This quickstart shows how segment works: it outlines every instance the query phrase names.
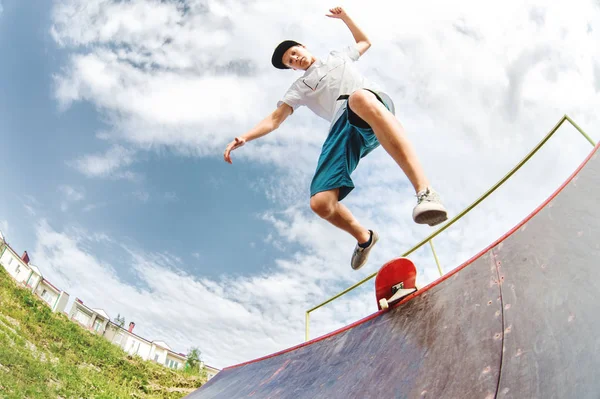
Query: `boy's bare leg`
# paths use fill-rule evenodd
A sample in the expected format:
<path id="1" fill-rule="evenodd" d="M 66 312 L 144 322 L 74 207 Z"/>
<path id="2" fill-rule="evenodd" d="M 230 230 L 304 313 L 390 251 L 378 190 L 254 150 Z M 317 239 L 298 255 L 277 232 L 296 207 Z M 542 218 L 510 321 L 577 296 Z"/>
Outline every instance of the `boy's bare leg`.
<path id="1" fill-rule="evenodd" d="M 349 233 L 360 243 L 364 243 L 368 241 L 370 237 L 369 230 L 360 225 L 360 224 L 346 207 L 338 201 L 339 195 L 339 189 L 335 189 L 327 191 L 316 193 L 311 199 L 310 204 L 311 208 L 315 213 L 335 226 Z"/>
<path id="2" fill-rule="evenodd" d="M 363 228 L 347 208 L 338 201 L 339 188 L 327 191 L 318 193 L 313 196 L 310 203 L 312 210 L 321 217 L 337 227 L 351 234 L 357 241 L 352 255 L 350 265 L 356 271 L 366 264 L 371 250 L 377 242 L 379 238 L 377 232 Z"/>
<path id="3" fill-rule="evenodd" d="M 377 98 L 374 94 L 366 90 L 358 90 L 351 95 L 349 99 L 349 105 L 352 110 L 356 114 L 370 125 L 382 146 L 402 169 L 413 186 L 416 193 L 426 189 L 430 185 L 417 157 L 412 145 L 407 138 L 404 129 L 396 118 Z"/>
<path id="4" fill-rule="evenodd" d="M 436 192 L 432 190 L 413 148 L 406 136 L 404 129 L 396 118 L 377 98 L 372 92 L 362 89 L 350 94 L 349 101 L 349 106 L 352 111 L 370 125 L 380 143 L 402 169 L 410 181 L 414 188 L 418 198 L 417 204 L 413 210 L 413 220 L 417 223 L 432 226 L 438 225 L 447 219 L 447 212 Z"/>

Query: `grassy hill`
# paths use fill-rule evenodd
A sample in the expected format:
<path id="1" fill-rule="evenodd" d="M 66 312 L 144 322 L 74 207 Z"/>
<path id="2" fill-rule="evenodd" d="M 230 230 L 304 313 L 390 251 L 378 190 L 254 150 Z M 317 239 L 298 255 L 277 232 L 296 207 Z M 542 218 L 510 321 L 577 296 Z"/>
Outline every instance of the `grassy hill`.
<path id="1" fill-rule="evenodd" d="M 183 370 L 171 370 L 155 363 L 130 356 L 117 346 L 69 321 L 65 315 L 52 313 L 48 306 L 26 289 L 20 288 L 0 265 L 0 398 L 41 398 L 45 399 L 96 398 L 180 398 L 195 390 L 205 382 L 205 377 Z"/>

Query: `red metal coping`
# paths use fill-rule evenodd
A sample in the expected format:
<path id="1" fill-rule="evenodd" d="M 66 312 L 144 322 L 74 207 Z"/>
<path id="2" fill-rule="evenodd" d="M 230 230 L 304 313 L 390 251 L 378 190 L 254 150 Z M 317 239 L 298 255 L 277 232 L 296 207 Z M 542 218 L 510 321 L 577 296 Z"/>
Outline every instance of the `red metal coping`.
<path id="1" fill-rule="evenodd" d="M 470 259 L 461 265 L 424 287 L 420 290 L 408 296 L 390 308 L 392 309 L 431 289 L 460 271 L 506 239 L 536 215 L 542 209 L 548 205 L 572 180 L 583 168 L 594 155 L 600 147 L 600 141 L 579 166 L 551 196 L 520 222 L 509 231 Z M 227 370 L 258 362 L 290 352 L 315 343 L 351 329 L 356 326 L 379 316 L 388 310 L 381 310 L 366 317 L 325 335 L 269 355 L 235 365 L 224 368 L 223 370 Z"/>

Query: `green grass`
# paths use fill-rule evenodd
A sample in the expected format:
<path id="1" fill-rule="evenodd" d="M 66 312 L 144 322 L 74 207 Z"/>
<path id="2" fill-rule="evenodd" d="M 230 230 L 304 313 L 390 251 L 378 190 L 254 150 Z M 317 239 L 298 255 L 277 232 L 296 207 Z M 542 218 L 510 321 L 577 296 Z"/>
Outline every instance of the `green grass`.
<path id="1" fill-rule="evenodd" d="M 184 370 L 173 370 L 128 354 L 102 337 L 93 334 L 71 321 L 63 314 L 52 313 L 50 308 L 28 290 L 18 287 L 0 265 L 0 398 L 20 399 L 31 398 L 60 398 L 64 399 L 95 398 L 101 399 L 126 398 L 132 399 L 161 398 L 181 398 L 201 386 L 206 380 L 205 376 Z"/>

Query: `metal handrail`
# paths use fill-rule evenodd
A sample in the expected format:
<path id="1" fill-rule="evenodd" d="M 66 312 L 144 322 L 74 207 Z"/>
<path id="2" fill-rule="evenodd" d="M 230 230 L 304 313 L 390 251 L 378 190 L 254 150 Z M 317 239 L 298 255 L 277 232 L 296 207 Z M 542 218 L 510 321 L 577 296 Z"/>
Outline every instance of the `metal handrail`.
<path id="1" fill-rule="evenodd" d="M 546 136 L 512 169 L 501 179 L 479 198 L 457 215 L 433 233 L 418 243 L 408 251 L 401 255 L 401 257 L 406 257 L 429 242 L 431 246 L 441 276 L 443 276 L 440 265 L 431 240 L 444 231 L 468 213 L 496 190 L 521 168 L 555 133 L 565 121 L 568 121 L 573 127 L 579 131 L 582 135 L 594 148 L 597 144 L 568 116 L 565 114 Z M 305 323 L 306 322 L 305 340 L 309 341 L 309 331 L 310 313 L 342 296 L 363 284 L 377 275 L 377 271 L 327 300 L 316 306 L 306 311 Z"/>

